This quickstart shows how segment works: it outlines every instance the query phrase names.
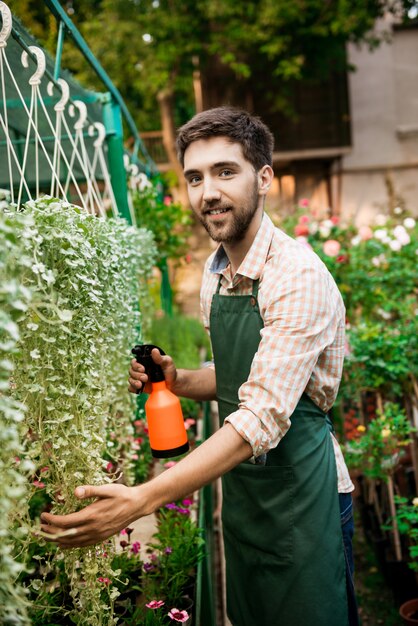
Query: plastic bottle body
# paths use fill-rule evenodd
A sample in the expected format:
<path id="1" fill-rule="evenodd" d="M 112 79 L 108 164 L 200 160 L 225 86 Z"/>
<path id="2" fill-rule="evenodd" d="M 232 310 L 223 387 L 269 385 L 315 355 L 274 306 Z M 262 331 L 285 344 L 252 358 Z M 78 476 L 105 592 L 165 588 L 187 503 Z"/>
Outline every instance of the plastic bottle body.
<path id="1" fill-rule="evenodd" d="M 150 444 L 153 456 L 159 458 L 167 458 L 180 455 L 188 451 L 189 445 L 179 398 L 167 389 L 165 381 L 152 383 L 152 391 L 148 399 L 145 404 L 145 410 L 147 418 L 149 432 Z"/>

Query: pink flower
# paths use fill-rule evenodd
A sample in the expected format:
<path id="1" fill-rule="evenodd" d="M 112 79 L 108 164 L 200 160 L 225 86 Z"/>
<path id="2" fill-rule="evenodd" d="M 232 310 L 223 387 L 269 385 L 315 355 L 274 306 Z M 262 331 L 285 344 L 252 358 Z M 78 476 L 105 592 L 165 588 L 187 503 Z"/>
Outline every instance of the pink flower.
<path id="1" fill-rule="evenodd" d="M 296 236 L 305 236 L 309 235 L 309 229 L 307 225 L 305 224 L 297 224 L 294 229 L 294 232 Z"/>
<path id="2" fill-rule="evenodd" d="M 193 259 L 192 255 L 188 253 L 188 254 L 185 255 L 185 259 L 186 263 L 190 264 L 191 263 Z"/>
<path id="3" fill-rule="evenodd" d="M 106 466 L 106 468 L 105 468 L 108 473 L 111 473 L 114 468 L 114 465 L 110 462 L 108 462 Z"/>
<path id="4" fill-rule="evenodd" d="M 164 464 L 164 468 L 168 469 L 175 466 L 176 465 L 176 461 L 170 461 Z"/>
<path id="5" fill-rule="evenodd" d="M 146 607 L 150 609 L 155 610 L 163 606 L 164 604 L 164 602 L 160 600 L 153 600 L 146 604 Z"/>
<path id="6" fill-rule="evenodd" d="M 189 617 L 187 611 L 183 610 L 179 610 L 175 608 L 172 608 L 168 615 L 170 619 L 178 622 L 182 622 L 182 623 L 187 621 Z"/>
<path id="7" fill-rule="evenodd" d="M 132 454 L 131 457 L 132 460 L 138 460 L 139 456 L 138 458 L 138 454 Z"/>
<path id="8" fill-rule="evenodd" d="M 308 207 L 309 205 L 309 199 L 305 198 L 303 198 L 299 201 L 299 205 L 303 207 Z"/>
<path id="9" fill-rule="evenodd" d="M 122 529 L 120 532 L 121 535 L 127 535 L 127 533 L 126 529 Z"/>
<path id="10" fill-rule="evenodd" d="M 140 550 L 141 544 L 140 546 L 140 542 L 136 541 L 134 542 L 133 542 L 131 546 L 131 550 L 134 554 L 138 554 Z"/>
<path id="11" fill-rule="evenodd" d="M 164 197 L 164 205 L 166 206 L 170 206 L 172 202 L 172 200 L 171 196 L 168 196 L 168 195 Z"/>
<path id="12" fill-rule="evenodd" d="M 41 473 L 45 473 L 49 471 L 49 468 L 50 467 L 46 466 L 40 469 L 40 471 Z"/>
<path id="13" fill-rule="evenodd" d="M 362 226 L 358 229 L 358 234 L 360 238 L 362 241 L 366 241 L 372 238 L 373 237 L 373 233 L 372 229 L 369 226 L 366 225 Z"/>
<path id="14" fill-rule="evenodd" d="M 42 483 L 44 482 L 38 480 L 34 480 L 33 483 L 33 485 L 39 488 L 43 488 L 45 487 L 45 483 Z"/>
<path id="15" fill-rule="evenodd" d="M 334 240 L 328 240 L 324 243 L 323 248 L 323 250 L 326 255 L 332 257 L 334 257 L 338 255 L 340 251 L 341 247 L 341 245 L 338 241 Z"/>
<path id="16" fill-rule="evenodd" d="M 300 224 L 305 224 L 309 223 L 310 219 L 310 218 L 307 214 L 300 216 L 298 222 Z"/>
<path id="17" fill-rule="evenodd" d="M 339 217 L 334 215 L 330 217 L 331 222 L 335 225 L 339 224 L 340 220 L 340 218 Z"/>
<path id="18" fill-rule="evenodd" d="M 192 499 L 187 498 L 182 500 L 182 503 L 185 507 L 190 506 L 193 504 L 193 499 Z"/>
<path id="19" fill-rule="evenodd" d="M 191 418 L 187 418 L 184 422 L 184 423 L 186 430 L 187 430 L 197 422 L 195 420 Z"/>
<path id="20" fill-rule="evenodd" d="M 109 578 L 105 577 L 99 577 L 97 580 L 102 583 L 106 585 L 108 585 L 112 582 L 111 581 Z"/>

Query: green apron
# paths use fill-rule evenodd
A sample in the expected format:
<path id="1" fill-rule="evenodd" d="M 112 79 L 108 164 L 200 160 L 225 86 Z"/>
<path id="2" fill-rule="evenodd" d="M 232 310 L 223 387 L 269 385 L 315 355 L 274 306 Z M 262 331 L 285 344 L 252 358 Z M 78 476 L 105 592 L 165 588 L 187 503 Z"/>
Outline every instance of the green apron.
<path id="1" fill-rule="evenodd" d="M 239 465 L 223 477 L 223 500 L 222 515 L 226 562 L 227 614 L 233 626 L 348 626 L 348 614 L 343 543 L 339 507 L 335 458 L 330 431 L 330 423 L 325 413 L 304 393 L 291 417 L 291 427 L 277 447 L 268 452 L 265 465 L 246 462 Z M 238 409 L 238 389 L 248 378 L 253 358 L 258 348 L 263 323 L 257 301 L 258 281 L 254 281 L 252 296 L 221 296 L 220 282 L 211 304 L 210 329 L 216 371 L 217 395 L 221 425 L 227 416 Z"/>

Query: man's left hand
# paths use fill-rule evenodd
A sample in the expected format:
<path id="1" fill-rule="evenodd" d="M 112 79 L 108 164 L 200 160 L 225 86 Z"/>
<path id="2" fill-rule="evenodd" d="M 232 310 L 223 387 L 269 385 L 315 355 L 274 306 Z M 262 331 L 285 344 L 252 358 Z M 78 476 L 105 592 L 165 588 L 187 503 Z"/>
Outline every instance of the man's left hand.
<path id="1" fill-rule="evenodd" d="M 65 515 L 56 515 L 48 513 L 41 513 L 41 528 L 43 532 L 51 536 L 51 541 L 56 541 L 61 548 L 85 547 L 101 542 L 125 528 L 133 521 L 141 516 L 138 505 L 138 496 L 135 488 L 131 488 L 118 484 L 108 484 L 110 485 L 76 487 L 75 496 L 81 500 L 95 498 L 97 499 L 78 512 Z"/>

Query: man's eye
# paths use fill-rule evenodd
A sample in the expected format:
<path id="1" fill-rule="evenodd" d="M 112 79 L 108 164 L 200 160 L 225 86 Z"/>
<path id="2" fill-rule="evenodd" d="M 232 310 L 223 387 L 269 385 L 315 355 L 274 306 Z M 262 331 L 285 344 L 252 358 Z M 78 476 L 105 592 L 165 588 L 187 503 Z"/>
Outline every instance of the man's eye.
<path id="1" fill-rule="evenodd" d="M 220 172 L 220 176 L 224 177 L 228 177 L 233 175 L 233 172 L 231 170 L 225 169 Z"/>
<path id="2" fill-rule="evenodd" d="M 199 183 L 201 179 L 200 178 L 199 176 L 193 176 L 188 179 L 189 184 L 194 185 Z"/>

